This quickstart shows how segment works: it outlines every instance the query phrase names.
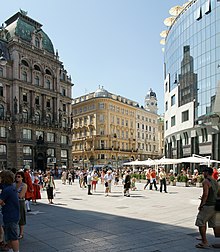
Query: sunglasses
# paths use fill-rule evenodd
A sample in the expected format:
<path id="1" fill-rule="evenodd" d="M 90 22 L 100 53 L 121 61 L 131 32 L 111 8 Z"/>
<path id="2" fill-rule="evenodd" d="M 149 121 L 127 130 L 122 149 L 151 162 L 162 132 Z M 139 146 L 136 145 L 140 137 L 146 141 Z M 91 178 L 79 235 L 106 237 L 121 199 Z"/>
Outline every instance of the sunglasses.
<path id="1" fill-rule="evenodd" d="M 19 175 L 17 175 L 16 178 L 21 178 L 21 176 Z"/>

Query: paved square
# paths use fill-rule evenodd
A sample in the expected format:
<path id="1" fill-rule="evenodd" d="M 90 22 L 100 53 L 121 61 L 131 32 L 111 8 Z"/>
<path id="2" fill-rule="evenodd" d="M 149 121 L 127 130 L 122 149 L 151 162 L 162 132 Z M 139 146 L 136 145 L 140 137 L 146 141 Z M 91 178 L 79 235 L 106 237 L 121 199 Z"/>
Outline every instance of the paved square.
<path id="1" fill-rule="evenodd" d="M 138 191 L 132 191 L 130 198 L 123 196 L 123 189 L 122 185 L 116 186 L 112 186 L 112 192 L 109 197 L 104 197 L 104 186 L 99 183 L 96 191 L 91 195 L 87 195 L 87 189 L 81 189 L 76 179 L 73 185 L 63 185 L 60 180 L 56 180 L 56 197 L 54 200 L 55 205 L 49 205 L 47 199 L 45 190 L 42 193 L 42 198 L 36 206 L 32 204 L 32 212 L 27 214 L 27 223 L 25 230 L 24 238 L 20 241 L 20 252 L 53 252 L 57 251 L 61 252 L 100 251 L 108 252 L 125 251 L 140 252 L 197 251 L 195 245 L 199 242 L 194 238 L 198 235 L 198 231 L 194 224 L 199 203 L 199 197 L 202 192 L 202 188 L 168 186 L 168 194 L 157 191 L 143 190 L 144 184 L 137 183 Z M 208 229 L 208 239 L 210 243 L 220 243 L 219 239 L 214 237 L 211 229 Z M 218 251 L 218 249 L 209 249 L 209 251 Z"/>

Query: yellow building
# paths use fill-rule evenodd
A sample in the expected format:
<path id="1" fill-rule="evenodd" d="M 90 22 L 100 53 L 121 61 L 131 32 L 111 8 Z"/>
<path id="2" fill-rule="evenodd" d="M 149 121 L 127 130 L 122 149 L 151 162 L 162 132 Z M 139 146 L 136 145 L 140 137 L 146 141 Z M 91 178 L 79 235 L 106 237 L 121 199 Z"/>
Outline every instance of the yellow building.
<path id="1" fill-rule="evenodd" d="M 158 147 L 156 143 L 158 137 L 152 138 L 158 133 L 157 124 L 157 114 L 148 111 L 143 108 L 140 108 L 138 103 L 121 96 L 110 93 L 102 87 L 95 92 L 73 99 L 72 109 L 73 117 L 73 130 L 72 153 L 73 159 L 77 166 L 84 167 L 100 164 L 110 164 L 114 167 L 118 167 L 122 165 L 123 162 L 131 160 L 144 159 L 157 156 Z M 146 141 L 145 134 L 143 141 L 145 144 L 144 148 L 139 147 L 139 139 L 136 135 L 140 133 L 137 129 L 139 122 L 137 118 L 143 119 L 141 118 L 144 116 L 145 125 L 148 125 L 147 131 L 152 131 L 148 135 L 152 137 L 149 143 L 152 147 L 145 149 Z M 149 121 L 145 119 L 149 117 Z"/>

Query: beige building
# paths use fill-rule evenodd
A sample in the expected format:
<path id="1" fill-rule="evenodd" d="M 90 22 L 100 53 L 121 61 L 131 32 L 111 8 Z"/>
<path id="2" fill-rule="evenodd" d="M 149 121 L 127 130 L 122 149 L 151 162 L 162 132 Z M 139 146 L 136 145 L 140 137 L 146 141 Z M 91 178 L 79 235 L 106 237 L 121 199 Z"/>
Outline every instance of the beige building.
<path id="1" fill-rule="evenodd" d="M 160 157 L 163 157 L 165 155 L 164 152 L 164 120 L 163 116 L 160 116 L 158 119 L 158 139 L 159 147 L 158 152 Z"/>
<path id="2" fill-rule="evenodd" d="M 26 164 L 30 164 L 31 168 L 45 170 L 47 166 L 63 166 L 72 167 L 72 162 L 71 119 L 71 87 L 72 89 L 71 79 L 67 74 L 62 63 L 59 59 L 58 53 L 55 53 L 53 45 L 47 34 L 42 29 L 42 25 L 36 21 L 27 16 L 26 12 L 20 11 L 5 21 L 5 25 L 0 30 L 0 52 L 1 56 L 0 69 L 0 164 L 1 168 L 15 168 L 20 169 Z"/>
<path id="3" fill-rule="evenodd" d="M 158 152 L 159 148 L 158 143 L 158 130 L 157 121 L 158 115 L 148 111 L 142 107 L 140 108 L 137 102 L 133 101 L 121 96 L 110 93 L 102 87 L 95 92 L 73 99 L 72 110 L 74 120 L 73 121 L 73 159 L 77 166 L 84 167 L 100 164 L 110 164 L 115 167 L 121 166 L 123 162 L 131 160 L 153 158 L 158 157 Z"/>

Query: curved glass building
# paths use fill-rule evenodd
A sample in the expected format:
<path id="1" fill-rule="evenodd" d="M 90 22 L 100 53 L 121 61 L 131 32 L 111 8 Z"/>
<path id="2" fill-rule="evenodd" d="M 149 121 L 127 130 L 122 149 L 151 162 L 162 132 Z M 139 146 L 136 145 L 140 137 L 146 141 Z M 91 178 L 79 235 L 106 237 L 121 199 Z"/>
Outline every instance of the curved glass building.
<path id="1" fill-rule="evenodd" d="M 165 79 L 164 83 L 165 101 L 165 152 L 167 157 L 179 158 L 196 154 L 204 156 L 210 156 L 214 159 L 220 160 L 220 67 L 220 0 L 194 0 L 187 3 L 179 8 L 178 14 L 167 19 L 171 23 L 165 22 L 169 26 L 167 30 L 163 32 L 164 36 L 164 69 Z"/>

